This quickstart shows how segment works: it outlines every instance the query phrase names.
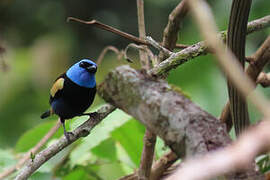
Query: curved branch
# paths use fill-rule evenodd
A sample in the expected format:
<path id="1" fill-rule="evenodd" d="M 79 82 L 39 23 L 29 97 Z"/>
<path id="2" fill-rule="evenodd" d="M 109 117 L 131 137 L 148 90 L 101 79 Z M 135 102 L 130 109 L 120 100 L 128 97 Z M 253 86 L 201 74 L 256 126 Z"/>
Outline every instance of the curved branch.
<path id="1" fill-rule="evenodd" d="M 101 108 L 97 110 L 97 115 L 93 118 L 91 117 L 81 125 L 73 131 L 72 130 L 73 135 L 70 136 L 70 140 L 68 141 L 64 136 L 60 139 L 54 144 L 45 149 L 36 155 L 34 159 L 33 160 L 29 160 L 24 168 L 20 170 L 19 174 L 17 175 L 16 180 L 22 180 L 26 179 L 37 170 L 40 166 L 46 162 L 56 154 L 69 145 L 76 141 L 80 138 L 89 135 L 90 131 L 98 124 L 108 115 L 116 109 L 116 108 L 111 105 L 107 104 L 101 107 Z"/>

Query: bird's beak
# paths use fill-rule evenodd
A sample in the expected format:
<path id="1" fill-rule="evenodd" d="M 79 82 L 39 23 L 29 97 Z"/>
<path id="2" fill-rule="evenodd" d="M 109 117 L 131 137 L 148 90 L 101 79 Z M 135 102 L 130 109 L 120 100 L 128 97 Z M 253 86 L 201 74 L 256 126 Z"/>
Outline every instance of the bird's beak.
<path id="1" fill-rule="evenodd" d="M 95 66 L 91 66 L 86 68 L 89 73 L 96 73 L 97 69 Z"/>

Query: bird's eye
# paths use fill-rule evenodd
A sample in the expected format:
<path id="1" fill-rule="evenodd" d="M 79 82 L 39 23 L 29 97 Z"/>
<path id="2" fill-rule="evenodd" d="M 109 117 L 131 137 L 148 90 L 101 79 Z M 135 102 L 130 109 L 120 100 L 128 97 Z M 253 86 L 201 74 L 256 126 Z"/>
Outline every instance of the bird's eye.
<path id="1" fill-rule="evenodd" d="M 83 68 L 86 68 L 90 66 L 90 64 L 86 62 L 83 61 L 79 63 L 79 66 Z"/>

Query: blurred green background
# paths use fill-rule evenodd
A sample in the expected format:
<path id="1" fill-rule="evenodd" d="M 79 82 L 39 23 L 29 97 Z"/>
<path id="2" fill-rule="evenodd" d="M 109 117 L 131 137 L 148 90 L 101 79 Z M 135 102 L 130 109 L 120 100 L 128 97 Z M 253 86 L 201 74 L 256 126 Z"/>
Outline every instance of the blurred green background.
<path id="1" fill-rule="evenodd" d="M 136 1 L 120 0 L 116 1 L 96 0 L 67 1 L 46 0 L 42 1 L 30 0 L 0 0 L 0 44 L 7 50 L 0 57 L 0 150 L 7 150 L 14 155 L 14 147 L 18 147 L 17 152 L 26 152 L 37 140 L 24 139 L 25 141 L 17 141 L 32 130 L 39 127 L 45 128 L 40 137 L 53 125 L 57 117 L 41 120 L 39 117 L 42 112 L 48 108 L 49 89 L 55 78 L 63 72 L 73 63 L 83 58 L 97 59 L 103 48 L 109 45 L 122 49 L 128 45 L 130 41 L 108 32 L 89 26 L 73 22 L 66 23 L 66 18 L 71 16 L 87 20 L 95 19 L 134 35 L 138 35 L 137 28 Z M 177 85 L 190 95 L 193 101 L 212 114 L 218 117 L 227 98 L 226 82 L 210 54 L 193 60 L 171 71 L 168 79 L 169 83 Z M 134 134 L 134 148 L 137 148 L 136 155 L 128 154 L 134 165 L 128 166 L 132 169 L 138 166 L 141 143 L 137 139 L 142 139 L 144 128 L 134 120 L 126 121 L 132 119 L 119 110 L 113 117 L 123 122 L 114 122 L 118 125 L 108 124 L 109 131 L 103 130 L 101 134 L 112 132 L 90 148 L 89 143 L 86 149 L 82 147 L 79 150 L 90 151 L 98 157 L 107 157 L 111 160 L 119 159 L 118 155 L 108 155 L 108 153 L 116 153 L 116 151 L 100 154 L 99 148 L 106 147 L 114 147 L 120 151 L 133 152 L 128 150 L 131 140 L 125 142 L 123 135 L 127 136 L 124 127 L 138 130 L 138 134 Z M 163 30 L 167 23 L 168 15 L 180 1 L 174 0 L 145 0 L 145 18 L 147 35 L 151 36 L 156 40 L 161 41 Z M 228 24 L 231 1 L 210 1 L 217 24 L 220 30 L 225 30 Z M 179 34 L 179 43 L 192 44 L 201 40 L 198 30 L 191 17 L 187 16 L 182 24 L 182 28 Z M 102 82 L 105 75 L 116 66 L 128 63 L 123 59 L 118 61 L 116 55 L 108 52 L 98 70 L 97 77 L 98 83 Z M 246 51 L 248 55 L 254 53 L 270 32 L 269 28 L 248 36 Z M 270 14 L 270 1 L 262 0 L 253 1 L 250 17 L 250 21 Z M 251 105 L 251 116 L 253 121 L 260 117 Z M 104 103 L 101 99 L 97 97 L 93 106 L 94 109 Z M 137 52 L 131 50 L 130 54 L 134 59 L 138 59 Z M 269 98 L 270 94 L 266 89 L 258 88 L 266 93 Z M 79 167 L 75 173 L 84 175 Z M 120 172 L 115 177 L 119 176 L 126 173 Z M 26 147 L 21 147 L 20 143 L 25 145 L 29 143 Z M 132 65 L 138 68 L 138 62 Z M 58 136 L 63 132 L 61 128 Z M 114 128 L 119 128 L 115 133 Z M 6 151 L 2 151 L 7 156 Z M 83 142 L 79 146 L 83 146 Z"/>

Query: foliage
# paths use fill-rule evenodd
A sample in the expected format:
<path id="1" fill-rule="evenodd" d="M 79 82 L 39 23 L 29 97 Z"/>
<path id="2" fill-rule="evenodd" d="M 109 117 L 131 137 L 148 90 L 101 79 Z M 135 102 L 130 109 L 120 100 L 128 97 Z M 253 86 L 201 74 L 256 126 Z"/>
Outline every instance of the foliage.
<path id="1" fill-rule="evenodd" d="M 82 17 L 86 19 L 94 17 L 101 21 L 136 35 L 137 24 L 135 4 L 131 6 L 130 2 L 122 0 L 120 6 L 113 1 L 86 1 L 72 3 L 49 0 L 41 2 L 30 0 L 30 2 L 20 1 L 0 1 L 0 18 L 1 34 L 0 45 L 4 44 L 8 52 L 3 56 L 9 67 L 9 72 L 0 71 L 0 155 L 0 172 L 16 163 L 21 154 L 27 151 L 37 143 L 56 122 L 56 117 L 44 120 L 39 119 L 40 114 L 48 108 L 48 93 L 53 80 L 69 66 L 71 62 L 84 57 L 90 57 L 95 60 L 106 45 L 115 45 L 118 49 L 123 48 L 130 42 L 109 33 L 73 23 L 67 24 L 65 20 L 67 16 Z M 55 176 L 65 180 L 82 179 L 116 179 L 132 172 L 139 166 L 144 130 L 144 126 L 137 121 L 120 110 L 116 110 L 92 131 L 90 135 L 82 139 L 63 151 L 43 166 L 30 179 L 51 179 Z M 226 83 L 225 79 L 212 60 L 212 55 L 207 55 L 191 61 L 172 71 L 168 78 L 169 83 L 178 86 L 189 95 L 191 99 L 213 115 L 219 116 L 222 108 L 227 100 Z M 147 32 L 157 40 L 161 39 L 162 31 L 167 22 L 167 16 L 179 1 L 151 0 L 145 2 Z M 191 44 L 201 40 L 191 18 L 187 17 L 183 23 L 183 28 L 179 34 L 179 43 Z M 229 12 L 229 1 L 211 2 L 220 30 L 226 29 Z M 109 54 L 98 68 L 97 81 L 101 82 L 108 71 L 121 64 L 127 63 L 123 60 L 117 62 L 115 55 Z M 252 54 L 269 33 L 269 29 L 250 36 L 247 41 L 247 54 Z M 258 18 L 268 14 L 270 2 L 254 2 L 250 19 Z M 267 155 L 257 161 L 261 171 L 266 172 L 270 170 L 269 156 Z M 161 139 L 157 139 L 156 154 L 157 159 L 167 150 Z M 72 130 L 86 120 L 84 116 L 66 122 Z M 62 126 L 45 147 L 52 143 L 63 134 Z M 251 118 L 253 122 L 260 118 L 257 112 L 251 112 Z M 97 107 L 104 102 L 97 96 L 93 107 Z M 135 60 L 138 57 L 131 53 Z M 153 16 L 158 20 L 152 21 Z M 266 94 L 270 96 L 269 90 Z"/>

